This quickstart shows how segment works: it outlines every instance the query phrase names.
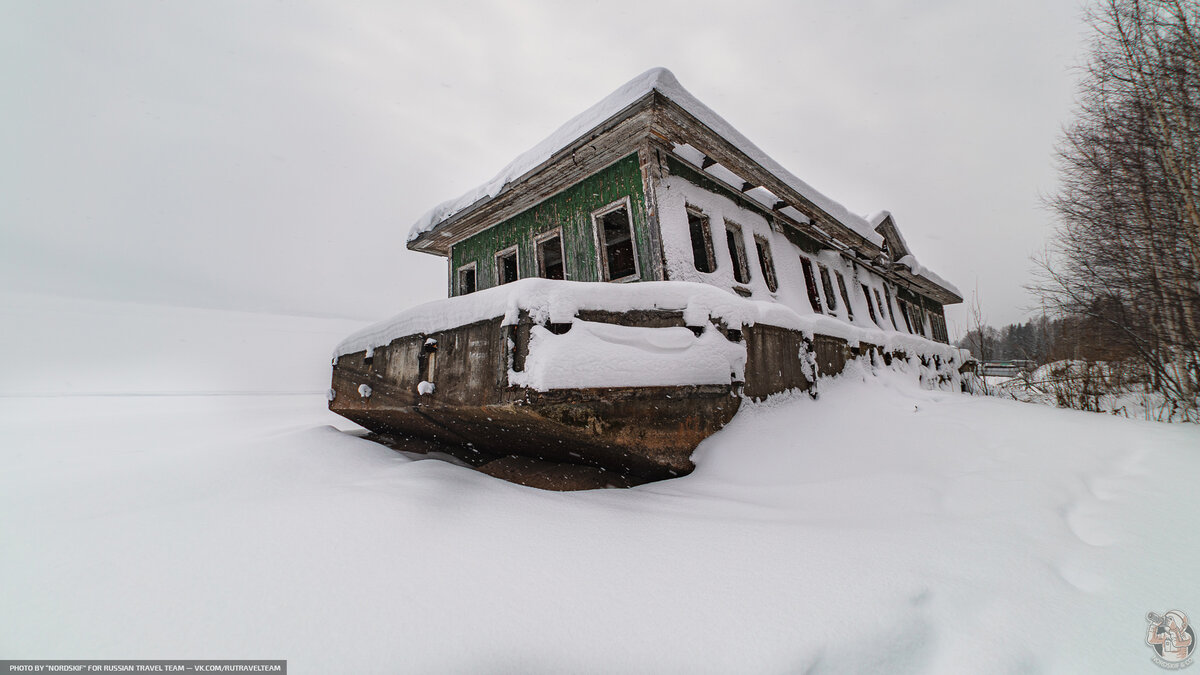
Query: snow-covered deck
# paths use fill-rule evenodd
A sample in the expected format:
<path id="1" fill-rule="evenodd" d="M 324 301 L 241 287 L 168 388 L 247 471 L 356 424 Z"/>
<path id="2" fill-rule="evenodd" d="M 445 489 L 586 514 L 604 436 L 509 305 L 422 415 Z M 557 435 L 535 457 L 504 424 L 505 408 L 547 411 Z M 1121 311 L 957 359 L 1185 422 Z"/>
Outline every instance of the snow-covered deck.
<path id="1" fill-rule="evenodd" d="M 674 281 L 620 284 L 561 281 L 531 278 L 469 294 L 426 303 L 369 326 L 348 337 L 336 347 L 334 357 L 376 349 L 404 336 L 435 333 L 478 322 L 502 317 L 504 326 L 515 324 L 522 313 L 527 313 L 535 323 L 572 323 L 581 310 L 627 312 L 639 310 L 672 310 L 682 312 L 684 322 L 689 326 L 701 327 L 717 322 L 732 327 L 765 324 L 801 332 L 810 338 L 820 335 L 846 340 L 852 347 L 865 342 L 888 352 L 900 352 L 962 363 L 970 356 L 963 350 L 911 334 L 850 324 L 837 317 L 820 314 L 801 314 L 782 303 L 743 298 L 723 289 L 704 283 Z M 608 340 L 594 331 L 602 342 L 620 342 L 619 338 Z"/>

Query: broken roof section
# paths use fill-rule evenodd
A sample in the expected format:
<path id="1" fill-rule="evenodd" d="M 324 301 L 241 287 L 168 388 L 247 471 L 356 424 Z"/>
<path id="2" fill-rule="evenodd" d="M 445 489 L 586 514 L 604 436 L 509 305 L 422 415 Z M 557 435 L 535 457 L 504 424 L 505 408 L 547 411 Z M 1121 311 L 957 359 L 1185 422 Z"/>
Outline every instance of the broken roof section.
<path id="1" fill-rule="evenodd" d="M 603 100 L 569 121 L 535 147 L 520 155 L 488 182 L 458 197 L 439 204 L 423 216 L 412 226 L 408 238 L 410 242 L 454 216 L 498 195 L 508 185 L 514 183 L 549 160 L 560 151 L 617 115 L 645 96 L 656 91 L 677 104 L 770 173 L 807 198 L 828 214 L 870 242 L 880 246 L 883 240 L 870 223 L 790 173 L 704 104 L 683 88 L 673 74 L 665 68 L 655 68 L 640 75 L 619 88 Z"/>

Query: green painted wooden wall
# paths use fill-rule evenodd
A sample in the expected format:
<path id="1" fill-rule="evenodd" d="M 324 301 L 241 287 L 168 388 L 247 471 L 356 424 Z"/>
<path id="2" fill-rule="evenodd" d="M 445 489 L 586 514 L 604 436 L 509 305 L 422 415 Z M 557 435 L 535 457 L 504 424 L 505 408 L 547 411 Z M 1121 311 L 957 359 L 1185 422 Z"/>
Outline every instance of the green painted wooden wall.
<path id="1" fill-rule="evenodd" d="M 536 276 L 535 237 L 562 226 L 565 273 L 567 280 L 600 281 L 600 271 L 591 213 L 625 197 L 630 198 L 640 280 L 654 280 L 653 256 L 658 254 L 651 249 L 642 179 L 637 153 L 634 153 L 525 211 L 453 245 L 450 260 L 452 274 L 456 275 L 458 268 L 472 262 L 476 263 L 477 290 L 497 285 L 495 253 L 517 245 L 520 278 Z M 458 294 L 456 276 L 451 283 L 451 294 Z"/>

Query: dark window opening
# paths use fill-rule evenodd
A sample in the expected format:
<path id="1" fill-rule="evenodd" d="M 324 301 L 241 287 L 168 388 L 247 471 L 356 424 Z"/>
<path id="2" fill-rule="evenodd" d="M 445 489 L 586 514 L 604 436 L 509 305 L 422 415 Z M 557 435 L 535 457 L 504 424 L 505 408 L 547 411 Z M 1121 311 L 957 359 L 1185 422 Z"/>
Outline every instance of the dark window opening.
<path id="1" fill-rule="evenodd" d="M 895 311 L 891 309 L 892 307 L 892 300 L 889 288 L 885 283 L 884 290 L 885 297 L 889 310 L 891 322 L 895 330 L 899 331 L 896 320 Z"/>
<path id="2" fill-rule="evenodd" d="M 519 273 L 516 248 L 512 250 L 498 254 L 496 259 L 497 265 L 497 283 L 501 285 L 510 283 L 519 279 Z"/>
<path id="3" fill-rule="evenodd" d="M 559 280 L 565 279 L 565 269 L 563 260 L 562 241 L 560 236 L 556 235 L 540 241 L 537 246 L 538 275 L 543 278 Z"/>
<path id="4" fill-rule="evenodd" d="M 820 272 L 821 280 L 830 312 L 836 312 L 838 305 L 831 279 L 828 269 L 824 266 L 818 265 Z"/>
<path id="5" fill-rule="evenodd" d="M 458 272 L 458 294 L 461 295 L 472 293 L 476 291 L 476 271 L 474 267 L 461 268 Z"/>
<path id="6" fill-rule="evenodd" d="M 760 265 L 767 287 L 771 292 L 775 292 L 778 288 L 774 265 L 769 243 L 761 237 L 755 236 L 755 243 Z"/>
<path id="7" fill-rule="evenodd" d="M 713 272 L 716 267 L 708 218 L 699 213 L 688 210 L 687 215 L 691 240 L 695 269 L 700 272 L 707 273 Z"/>
<path id="8" fill-rule="evenodd" d="M 878 306 L 881 319 L 882 318 L 887 318 L 887 312 L 879 292 L 878 289 L 872 289 L 873 291 L 877 307 Z"/>
<path id="9" fill-rule="evenodd" d="M 735 281 L 739 283 L 748 283 L 750 278 L 741 227 L 737 224 L 726 222 L 726 231 L 728 248 L 733 268 Z"/>
<path id="10" fill-rule="evenodd" d="M 870 318 L 872 322 L 878 324 L 878 321 L 874 305 L 870 291 L 866 284 L 860 284 L 866 300 Z"/>
<path id="11" fill-rule="evenodd" d="M 637 273 L 632 233 L 632 225 L 628 208 L 621 207 L 597 217 L 600 227 L 603 264 L 607 281 L 616 280 L 635 275 Z"/>
<path id="12" fill-rule="evenodd" d="M 906 329 L 910 334 L 914 332 L 911 321 L 908 303 L 902 299 L 898 299 L 898 302 L 903 320 L 906 326 Z"/>
<path id="13" fill-rule="evenodd" d="M 819 313 L 823 313 L 820 296 L 817 287 L 811 261 L 802 256 L 800 258 L 802 266 L 810 304 L 814 312 Z"/>
<path id="14" fill-rule="evenodd" d="M 839 285 L 840 294 L 845 304 L 848 318 L 852 320 L 853 318 L 853 311 L 846 285 L 843 275 L 839 272 L 834 271 Z"/>

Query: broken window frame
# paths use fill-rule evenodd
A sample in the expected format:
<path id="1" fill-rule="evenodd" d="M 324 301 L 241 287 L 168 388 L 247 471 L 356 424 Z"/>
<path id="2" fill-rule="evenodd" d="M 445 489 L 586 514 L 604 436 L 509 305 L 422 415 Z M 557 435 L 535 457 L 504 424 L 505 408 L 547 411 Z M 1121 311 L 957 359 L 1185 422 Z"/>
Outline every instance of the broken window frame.
<path id="1" fill-rule="evenodd" d="M 567 276 L 565 253 L 561 227 L 556 227 L 534 238 L 537 273 L 537 277 L 549 279 L 552 277 L 547 276 L 544 255 L 544 245 L 552 239 L 557 238 L 562 274 L 561 279 L 566 280 Z"/>
<path id="2" fill-rule="evenodd" d="M 815 313 L 824 314 L 820 293 L 818 289 L 813 266 L 813 262 L 807 257 L 800 255 L 801 265 L 811 307 Z"/>
<path id="3" fill-rule="evenodd" d="M 633 221 L 631 201 L 628 196 L 600 208 L 590 213 L 597 250 L 601 280 L 608 282 L 620 282 L 635 281 L 640 279 L 640 263 L 638 253 L 636 234 Z M 629 236 L 629 242 L 632 253 L 633 273 L 616 278 L 612 278 L 608 257 L 608 249 L 602 219 L 609 214 L 622 209 L 625 210 Z"/>
<path id="4" fill-rule="evenodd" d="M 769 241 L 761 235 L 755 234 L 754 237 L 756 252 L 758 256 L 760 268 L 763 274 L 766 285 L 769 291 L 773 293 L 778 290 L 778 284 L 771 250 Z"/>
<path id="5" fill-rule="evenodd" d="M 876 301 L 876 305 L 878 306 L 881 319 L 887 319 L 887 312 L 883 302 L 882 296 L 877 288 L 872 287 L 871 289 L 874 295 Z"/>
<path id="6" fill-rule="evenodd" d="M 929 311 L 930 321 L 934 340 L 949 344 L 948 331 L 944 315 Z"/>
<path id="7" fill-rule="evenodd" d="M 844 277 L 840 271 L 834 270 L 842 299 L 846 307 L 848 320 L 853 320 L 853 310 L 846 284 Z"/>
<path id="8" fill-rule="evenodd" d="M 478 288 L 478 281 L 477 264 L 473 260 L 472 262 L 459 266 L 456 271 L 455 280 L 455 295 L 464 295 L 475 292 Z M 464 272 L 470 272 L 471 286 L 471 290 L 464 290 Z"/>
<path id="9" fill-rule="evenodd" d="M 751 279 L 750 271 L 745 248 L 744 231 L 740 224 L 726 220 L 724 221 L 727 245 L 730 247 L 729 254 L 733 267 L 733 277 L 736 284 L 749 284 Z"/>
<path id="10" fill-rule="evenodd" d="M 896 319 L 896 313 L 893 305 L 892 304 L 892 295 L 890 292 L 889 287 L 885 282 L 884 287 L 884 293 L 888 306 L 891 322 L 895 330 L 899 331 L 898 325 Z"/>
<path id="11" fill-rule="evenodd" d="M 521 279 L 520 270 L 520 265 L 519 246 L 514 244 L 514 245 L 496 252 L 494 256 L 496 284 L 498 286 Z M 511 256 L 514 260 L 515 277 L 508 281 L 504 280 L 503 260 Z"/>
<path id="12" fill-rule="evenodd" d="M 897 300 L 906 328 L 907 332 L 911 334 L 915 334 L 913 328 L 909 310 L 909 304 L 903 299 L 898 297 Z"/>
<path id="13" fill-rule="evenodd" d="M 859 283 L 864 294 L 869 314 L 871 321 L 877 325 L 879 323 L 873 301 L 871 296 L 869 287 L 864 283 Z"/>
<path id="14" fill-rule="evenodd" d="M 693 255 L 693 266 L 700 273 L 711 273 L 716 271 L 717 263 L 711 233 L 711 219 L 698 208 L 688 205 L 686 210 Z M 707 269 L 702 269 L 697 254 L 703 251 L 704 259 Z M 700 241 L 696 240 L 699 229 Z"/>
<path id="15" fill-rule="evenodd" d="M 834 291 L 832 279 L 827 266 L 817 263 L 820 275 L 820 282 L 825 295 L 827 305 L 831 314 L 836 314 L 838 309 L 838 301 Z"/>

